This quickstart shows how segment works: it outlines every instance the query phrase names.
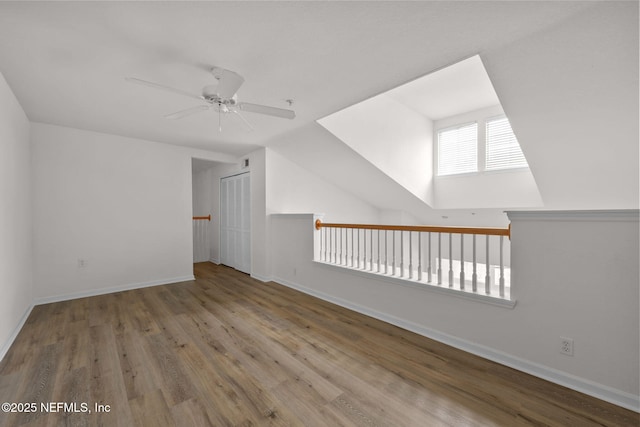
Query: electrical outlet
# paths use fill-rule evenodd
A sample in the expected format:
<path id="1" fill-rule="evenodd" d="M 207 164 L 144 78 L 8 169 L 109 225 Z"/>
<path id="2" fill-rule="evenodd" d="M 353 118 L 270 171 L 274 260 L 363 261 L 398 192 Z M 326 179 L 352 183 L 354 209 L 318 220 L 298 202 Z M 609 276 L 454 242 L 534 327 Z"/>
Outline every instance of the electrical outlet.
<path id="1" fill-rule="evenodd" d="M 79 258 L 78 261 L 78 268 L 85 268 L 87 266 L 88 262 L 88 260 Z"/>
<path id="2" fill-rule="evenodd" d="M 564 337 L 560 337 L 560 353 L 565 355 L 572 356 L 573 356 L 574 352 L 574 343 L 573 339 Z"/>

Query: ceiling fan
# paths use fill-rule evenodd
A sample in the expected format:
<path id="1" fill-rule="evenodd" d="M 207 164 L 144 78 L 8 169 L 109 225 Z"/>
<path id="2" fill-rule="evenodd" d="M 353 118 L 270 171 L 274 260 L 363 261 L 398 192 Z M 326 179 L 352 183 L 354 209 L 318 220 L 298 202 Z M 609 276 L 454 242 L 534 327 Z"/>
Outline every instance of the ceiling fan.
<path id="1" fill-rule="evenodd" d="M 245 79 L 235 72 L 218 67 L 212 67 L 211 72 L 218 82 L 204 87 L 200 96 L 196 94 L 163 85 L 132 77 L 126 77 L 127 81 L 175 93 L 204 101 L 204 104 L 166 115 L 165 118 L 172 119 L 179 119 L 202 111 L 213 110 L 219 113 L 219 129 L 221 132 L 221 119 L 222 114 L 232 113 L 240 117 L 249 128 L 253 129 L 249 123 L 239 112 L 243 111 L 289 119 L 295 118 L 295 112 L 292 110 L 238 101 L 237 92 Z M 289 106 L 294 102 L 288 99 Z"/>

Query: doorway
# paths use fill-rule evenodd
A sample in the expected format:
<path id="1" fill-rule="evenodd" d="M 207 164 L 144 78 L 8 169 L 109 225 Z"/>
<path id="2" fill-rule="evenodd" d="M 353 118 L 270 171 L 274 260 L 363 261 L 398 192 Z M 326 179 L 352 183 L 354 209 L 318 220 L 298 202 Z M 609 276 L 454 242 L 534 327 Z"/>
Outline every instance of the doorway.
<path id="1" fill-rule="evenodd" d="M 221 178 L 220 185 L 220 249 L 221 263 L 251 275 L 251 231 L 250 186 L 250 173 L 246 172 L 237 175 Z"/>

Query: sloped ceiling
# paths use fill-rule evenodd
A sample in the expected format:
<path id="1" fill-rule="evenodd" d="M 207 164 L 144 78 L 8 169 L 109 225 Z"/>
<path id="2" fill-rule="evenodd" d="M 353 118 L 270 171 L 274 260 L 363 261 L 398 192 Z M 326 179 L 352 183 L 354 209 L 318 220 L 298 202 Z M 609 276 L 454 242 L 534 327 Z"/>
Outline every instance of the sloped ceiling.
<path id="1" fill-rule="evenodd" d="M 630 207 L 638 206 L 638 2 L 595 1 L 555 2 L 538 1 L 382 2 L 271 2 L 0 2 L 0 69 L 30 120 L 203 149 L 240 156 L 259 148 L 317 133 L 315 120 L 475 54 L 480 55 L 530 164 L 546 207 L 561 208 Z M 196 93 L 214 80 L 208 70 L 214 64 L 238 72 L 247 80 L 237 93 L 241 100 L 287 108 L 286 99 L 295 99 L 296 120 L 290 121 L 246 113 L 256 131 L 248 132 L 242 123 L 225 116 L 221 133 L 215 114 L 207 112 L 171 122 L 162 116 L 194 105 L 190 98 L 127 83 L 125 76 L 141 78 Z M 392 205 L 392 200 L 375 200 L 377 204 Z"/>
<path id="2" fill-rule="evenodd" d="M 540 33 L 530 35 L 499 49 L 492 50 L 483 55 L 483 61 L 529 164 L 546 209 L 580 209 L 639 208 L 639 182 L 639 51 L 638 2 L 601 2 L 588 9 Z"/>
<path id="3" fill-rule="evenodd" d="M 419 113 L 430 120 L 435 121 L 480 109 L 499 105 L 499 100 L 479 56 L 475 54 L 472 58 L 468 58 L 393 89 L 384 94 Z"/>
<path id="4" fill-rule="evenodd" d="M 241 155 L 306 125 L 323 116 L 476 53 L 535 32 L 590 6 L 588 2 L 324 2 L 0 2 L 0 68 L 30 120 Z M 246 113 L 256 131 L 249 132 L 236 117 L 223 117 L 223 132 L 218 132 L 217 115 L 208 111 L 176 121 L 163 119 L 164 115 L 196 105 L 199 101 L 125 82 L 124 77 L 137 77 L 199 94 L 203 86 L 215 82 L 208 70 L 214 65 L 236 71 L 247 80 L 238 93 L 240 100 L 287 108 L 286 99 L 294 99 L 298 117 L 292 121 Z"/>

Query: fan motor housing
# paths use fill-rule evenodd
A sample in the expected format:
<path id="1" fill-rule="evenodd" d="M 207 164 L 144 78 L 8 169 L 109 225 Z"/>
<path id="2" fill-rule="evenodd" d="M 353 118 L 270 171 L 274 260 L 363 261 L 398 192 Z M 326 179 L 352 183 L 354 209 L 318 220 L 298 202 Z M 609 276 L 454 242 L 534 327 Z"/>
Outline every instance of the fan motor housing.
<path id="1" fill-rule="evenodd" d="M 221 98 L 218 93 L 218 85 L 210 85 L 204 87 L 202 93 L 203 96 L 207 101 L 220 104 L 229 105 L 235 105 L 237 102 L 237 98 L 235 94 L 232 98 Z"/>

